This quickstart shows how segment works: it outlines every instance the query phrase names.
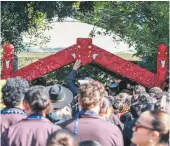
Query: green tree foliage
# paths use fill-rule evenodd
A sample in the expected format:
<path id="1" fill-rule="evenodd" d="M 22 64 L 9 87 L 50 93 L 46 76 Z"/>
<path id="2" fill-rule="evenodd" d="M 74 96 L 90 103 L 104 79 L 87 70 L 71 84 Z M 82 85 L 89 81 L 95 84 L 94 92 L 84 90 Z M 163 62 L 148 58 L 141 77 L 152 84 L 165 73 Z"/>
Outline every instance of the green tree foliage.
<path id="1" fill-rule="evenodd" d="M 43 31 L 46 29 L 50 29 L 47 24 L 46 21 L 51 21 L 54 17 L 58 17 L 58 21 L 63 21 L 61 20 L 65 17 L 72 16 L 73 11 L 78 11 L 84 13 L 85 13 L 92 10 L 93 8 L 93 2 L 84 2 L 64 1 L 66 2 L 58 1 L 5 1 L 1 2 L 1 31 L 2 43 L 7 42 L 14 44 L 16 50 L 15 51 L 17 52 L 23 49 L 22 43 L 22 35 L 25 31 L 39 38 L 43 39 L 44 44 L 48 41 L 48 38 L 43 37 Z"/>
<path id="2" fill-rule="evenodd" d="M 137 55 L 145 58 L 146 63 L 140 64 L 143 66 L 153 71 L 156 69 L 155 63 L 156 55 L 156 49 L 159 43 L 164 43 L 168 45 L 169 39 L 169 2 L 163 1 L 132 1 L 128 2 L 124 1 L 109 1 L 105 2 L 96 2 L 94 7 L 94 11 L 91 13 L 86 13 L 84 16 L 80 13 L 75 13 L 75 17 L 80 20 L 100 27 L 106 29 L 105 33 L 115 33 L 127 42 L 130 46 L 134 46 L 137 51 Z M 96 32 L 94 28 L 91 34 L 92 36 L 98 33 L 100 34 L 101 32 Z"/>

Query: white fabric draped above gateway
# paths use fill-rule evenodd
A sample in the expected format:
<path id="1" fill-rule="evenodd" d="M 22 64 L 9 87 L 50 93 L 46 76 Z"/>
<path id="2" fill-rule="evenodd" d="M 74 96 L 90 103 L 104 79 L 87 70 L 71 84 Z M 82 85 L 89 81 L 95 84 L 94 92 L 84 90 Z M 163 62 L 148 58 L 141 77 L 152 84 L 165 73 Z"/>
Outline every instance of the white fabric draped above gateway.
<path id="1" fill-rule="evenodd" d="M 56 52 L 66 48 L 76 43 L 77 38 L 89 38 L 89 35 L 93 28 L 93 25 L 87 24 L 88 23 L 83 23 L 77 20 L 71 18 L 67 18 L 62 22 L 53 22 L 48 24 L 53 28 L 49 30 L 45 30 L 44 35 L 50 37 L 50 41 L 46 44 L 42 45 L 40 44 L 40 40 L 35 37 L 31 37 L 33 38 L 30 40 L 28 35 L 23 35 L 23 44 L 29 43 L 31 40 L 36 40 L 37 44 L 36 42 L 37 45 L 32 46 L 27 50 L 30 52 Z M 96 35 L 93 39 L 93 44 L 94 44 L 112 53 L 120 53 L 133 54 L 136 52 L 134 48 L 133 47 L 129 47 L 129 45 L 123 41 L 119 41 L 113 40 L 113 37 L 108 35 L 104 36 L 100 35 Z M 102 31 L 102 28 L 97 27 L 96 30 L 97 31 Z M 120 39 L 117 35 L 116 38 L 116 39 Z"/>

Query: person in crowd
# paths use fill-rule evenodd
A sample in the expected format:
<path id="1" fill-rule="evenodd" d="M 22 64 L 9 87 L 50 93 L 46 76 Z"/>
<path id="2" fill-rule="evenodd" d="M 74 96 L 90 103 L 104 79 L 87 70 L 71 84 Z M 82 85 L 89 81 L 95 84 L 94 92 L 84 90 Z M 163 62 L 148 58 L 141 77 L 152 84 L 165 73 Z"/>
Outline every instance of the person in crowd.
<path id="1" fill-rule="evenodd" d="M 132 118 L 131 116 L 132 120 L 131 118 L 128 122 L 125 123 L 127 124 L 124 124 L 123 134 L 124 138 L 124 146 L 130 146 L 133 130 L 132 130 L 135 125 L 137 119 L 138 119 L 142 112 L 146 111 L 147 110 L 154 110 L 153 104 L 150 104 L 149 94 L 145 92 L 142 92 L 137 99 L 137 101 L 130 106 L 130 111 Z"/>
<path id="2" fill-rule="evenodd" d="M 130 116 L 129 113 L 131 101 L 131 97 L 126 93 L 120 93 L 115 97 L 115 101 L 119 106 L 119 113 L 117 115 L 123 124 L 124 124 L 128 116 L 129 117 Z"/>
<path id="3" fill-rule="evenodd" d="M 158 101 L 156 99 L 152 97 L 146 92 L 142 92 L 138 97 L 138 102 L 142 104 L 143 104 L 143 109 L 144 107 L 148 109 L 148 108 L 152 110 L 154 110 L 155 106 L 155 103 Z"/>
<path id="4" fill-rule="evenodd" d="M 136 102 L 138 97 L 142 92 L 146 92 L 146 90 L 144 86 L 140 85 L 135 85 L 133 91 L 133 95 L 131 99 L 131 104 L 135 103 Z"/>
<path id="5" fill-rule="evenodd" d="M 111 123 L 106 121 L 104 117 L 100 116 L 99 115 L 100 109 L 102 105 L 102 98 L 104 97 L 105 93 L 105 88 L 103 84 L 97 81 L 93 80 L 86 84 L 80 85 L 80 90 L 79 103 L 82 107 L 82 111 L 77 114 L 74 120 L 69 123 L 64 127 L 71 132 L 72 132 L 78 141 L 91 140 L 95 140 L 105 146 L 123 146 L 123 137 L 121 132 L 117 126 Z"/>
<path id="6" fill-rule="evenodd" d="M 29 89 L 29 85 L 27 81 L 18 77 L 14 77 L 16 78 L 11 78 L 7 79 L 6 84 L 3 86 L 2 91 L 2 101 L 5 106 L 5 108 L 1 110 L 1 133 L 2 133 L 10 126 L 17 123 L 23 119 L 26 118 L 26 115 L 24 111 L 23 110 L 23 101 L 25 92 Z"/>
<path id="7" fill-rule="evenodd" d="M 79 146 L 102 146 L 100 143 L 94 140 L 88 140 L 80 142 Z"/>
<path id="8" fill-rule="evenodd" d="M 133 144 L 141 146 L 168 146 L 169 138 L 169 129 L 170 131 L 169 120 L 170 119 L 169 115 L 162 111 L 155 110 L 153 111 L 146 111 L 142 113 L 136 122 L 134 127 L 133 130 L 133 135 L 131 140 Z"/>
<path id="9" fill-rule="evenodd" d="M 157 94 L 162 92 L 164 91 L 160 88 L 158 87 L 154 87 L 150 89 L 149 88 L 149 93 L 151 97 L 154 97 L 156 93 Z"/>
<path id="10" fill-rule="evenodd" d="M 78 142 L 77 142 L 71 133 L 65 129 L 60 129 L 62 130 L 55 131 L 54 133 L 50 134 L 47 140 L 47 142 L 46 146 L 79 146 Z"/>
<path id="11" fill-rule="evenodd" d="M 54 84 L 56 85 L 48 86 L 47 85 L 46 90 L 49 95 L 50 99 L 52 103 L 53 108 L 53 112 L 49 113 L 47 116 L 48 119 L 52 122 L 56 124 L 62 123 L 63 122 L 72 118 L 72 114 L 71 103 L 73 99 L 73 95 L 71 91 L 63 86 L 62 86 L 58 84 Z"/>
<path id="12" fill-rule="evenodd" d="M 110 97 L 111 96 L 116 96 L 119 92 L 119 81 L 112 81 L 108 86 L 107 90 Z"/>
<path id="13" fill-rule="evenodd" d="M 70 89 L 72 91 L 73 95 L 73 97 L 74 97 L 72 102 L 71 104 L 72 110 L 72 114 L 74 118 L 77 112 L 78 113 L 80 110 L 80 106 L 78 104 L 78 99 L 79 89 L 79 85 L 89 82 L 90 80 L 94 80 L 92 78 L 88 77 L 83 78 L 82 80 L 78 80 L 78 84 L 75 84 L 76 80 L 76 77 L 78 69 L 81 67 L 81 60 L 76 60 L 76 62 L 75 62 L 72 70 L 67 77 L 66 81 L 68 89 Z"/>
<path id="14" fill-rule="evenodd" d="M 154 95 L 156 96 L 153 96 L 157 99 L 157 103 L 155 104 L 155 108 L 158 109 L 162 110 L 167 113 L 170 114 L 170 94 L 167 92 L 163 92 L 159 93 Z"/>
<path id="15" fill-rule="evenodd" d="M 111 97 L 105 96 L 104 98 L 103 96 L 103 101 L 100 111 L 100 115 L 104 117 L 105 117 L 106 120 L 114 124 L 119 127 L 119 128 L 122 132 L 123 128 L 123 124 L 119 119 L 114 113 L 113 110 Z"/>
<path id="16" fill-rule="evenodd" d="M 25 93 L 24 102 L 24 107 L 26 112 L 28 116 L 24 119 L 18 123 L 9 127 L 2 135 L 2 141 L 1 141 L 3 146 L 42 146 L 46 145 L 46 141 L 47 139 L 49 134 L 57 130 L 61 129 L 59 126 L 55 125 L 48 120 L 45 116 L 51 112 L 52 108 L 51 102 L 49 97 L 45 90 L 45 86 L 33 86 Z"/>

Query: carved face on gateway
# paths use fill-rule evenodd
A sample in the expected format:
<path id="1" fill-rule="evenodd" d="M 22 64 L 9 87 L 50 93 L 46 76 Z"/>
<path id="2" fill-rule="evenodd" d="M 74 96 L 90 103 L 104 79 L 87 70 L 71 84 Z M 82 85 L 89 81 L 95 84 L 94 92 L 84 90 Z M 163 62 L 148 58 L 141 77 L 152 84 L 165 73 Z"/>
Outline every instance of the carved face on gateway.
<path id="1" fill-rule="evenodd" d="M 166 45 L 164 44 L 159 44 L 157 51 L 158 53 L 158 62 L 157 62 L 159 67 L 164 68 L 165 68 L 166 63 L 167 65 L 168 57 L 168 49 Z"/>

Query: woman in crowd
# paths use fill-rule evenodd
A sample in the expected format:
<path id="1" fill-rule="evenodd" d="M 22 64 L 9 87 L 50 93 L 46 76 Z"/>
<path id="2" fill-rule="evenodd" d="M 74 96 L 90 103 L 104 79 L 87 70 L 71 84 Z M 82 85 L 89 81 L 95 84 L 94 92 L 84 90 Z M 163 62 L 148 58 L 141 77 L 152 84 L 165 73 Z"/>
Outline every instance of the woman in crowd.
<path id="1" fill-rule="evenodd" d="M 29 89 L 29 85 L 27 81 L 23 79 L 19 78 L 21 77 L 17 77 L 15 78 L 11 78 L 7 79 L 6 84 L 3 86 L 2 91 L 2 101 L 5 106 L 5 108 L 1 110 L 1 133 L 2 133 L 10 126 L 17 123 L 23 119 L 26 118 L 26 115 L 24 111 L 23 110 L 23 101 L 25 92 Z"/>
<path id="2" fill-rule="evenodd" d="M 62 129 L 63 130 L 59 130 L 53 133 L 49 136 L 47 140 L 47 145 L 45 146 L 79 146 L 77 142 L 69 131 Z"/>
<path id="3" fill-rule="evenodd" d="M 45 91 L 45 87 L 41 86 L 33 86 L 25 93 L 24 102 L 24 107 L 26 112 L 28 116 L 27 118 L 14 125 L 13 125 L 7 130 L 3 133 L 2 138 L 2 146 L 42 146 L 46 145 L 46 138 L 47 140 L 49 134 L 59 129 L 60 129 L 60 127 L 52 123 L 47 119 L 45 118 L 48 113 L 51 112 L 52 108 L 51 102 L 48 95 Z"/>
<path id="4" fill-rule="evenodd" d="M 156 111 L 146 111 L 141 114 L 135 125 L 133 129 L 133 136 L 131 140 L 133 144 L 140 146 L 168 146 L 169 136 L 169 132 L 170 128 L 169 123 L 170 118 L 169 115 L 162 111 L 158 111 L 154 110 Z"/>

